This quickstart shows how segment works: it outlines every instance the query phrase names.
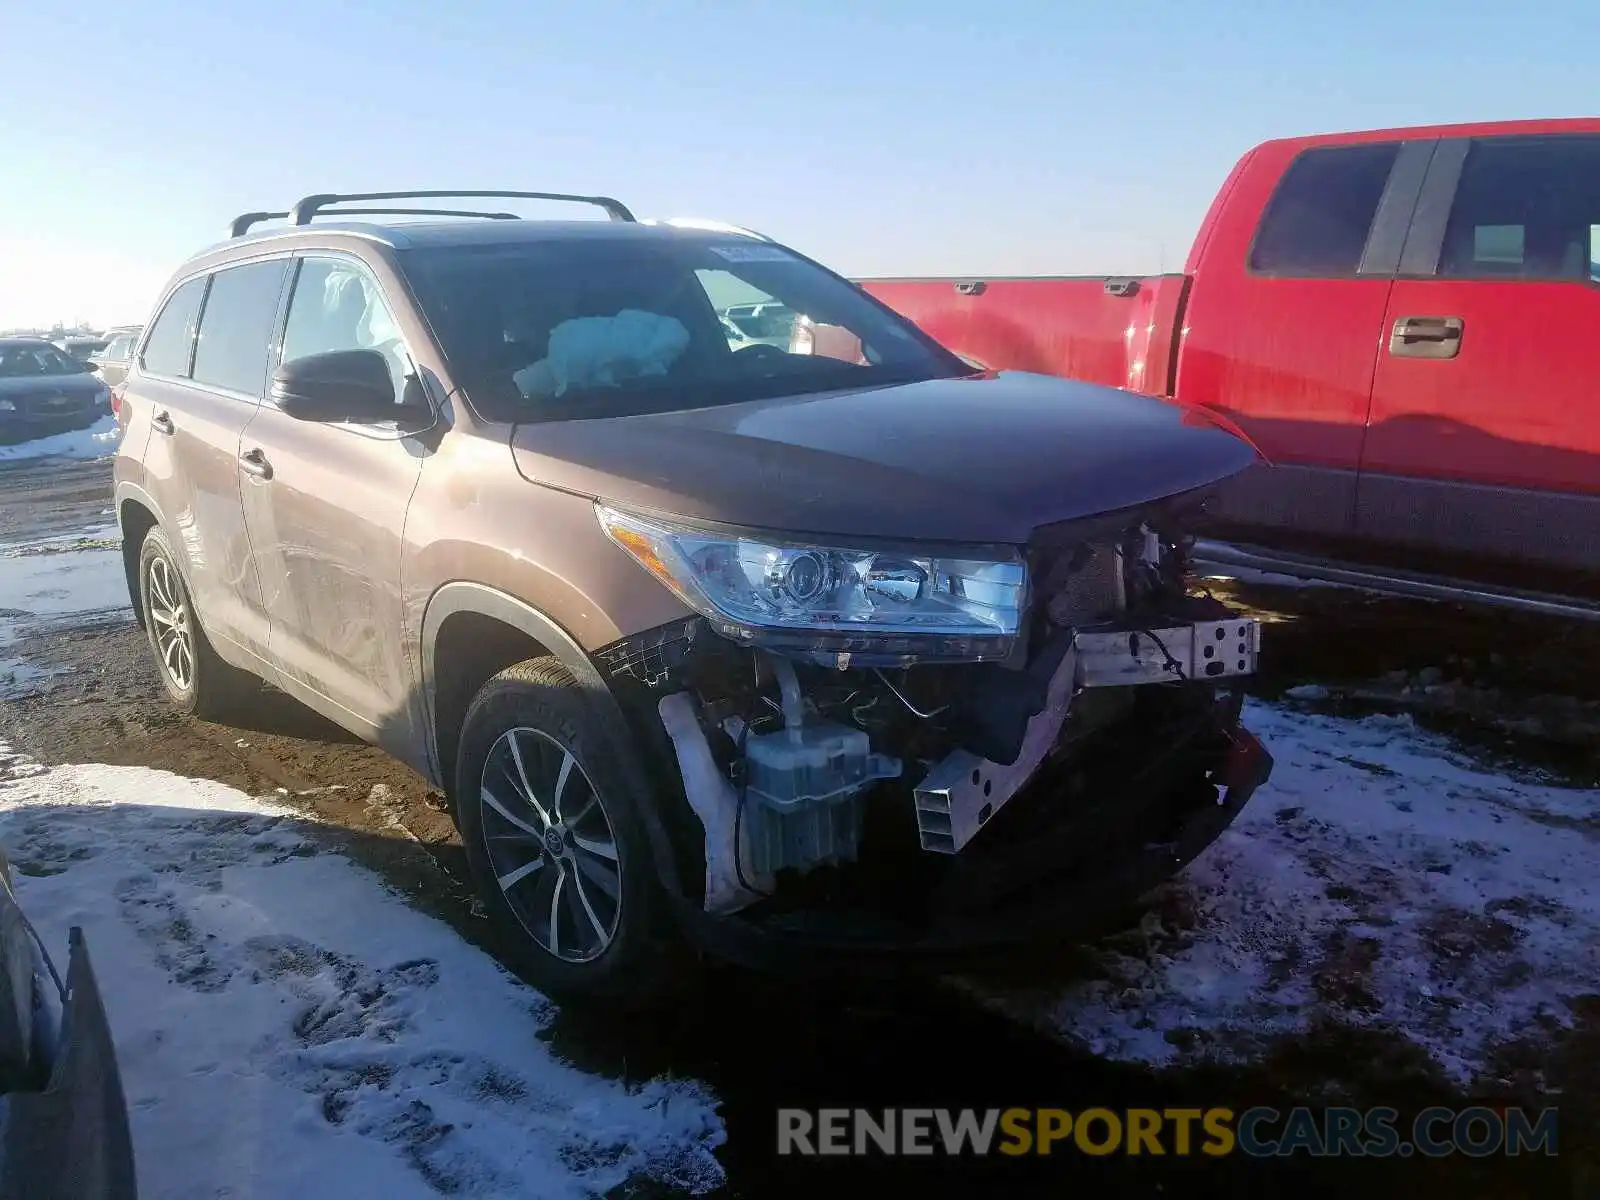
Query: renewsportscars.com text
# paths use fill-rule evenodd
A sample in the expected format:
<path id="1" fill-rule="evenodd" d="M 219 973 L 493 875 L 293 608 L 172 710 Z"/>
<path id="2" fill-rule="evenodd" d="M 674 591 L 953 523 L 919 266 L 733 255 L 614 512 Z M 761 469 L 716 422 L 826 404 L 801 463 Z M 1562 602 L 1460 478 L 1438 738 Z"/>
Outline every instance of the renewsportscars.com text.
<path id="1" fill-rule="evenodd" d="M 1394 1108 L 1245 1108 L 1090 1108 L 1079 1111 L 1051 1108 L 965 1109 L 778 1109 L 777 1152 L 793 1156 L 982 1156 L 987 1155 L 1028 1156 L 1060 1153 L 1187 1156 L 1330 1157 L 1553 1155 L 1557 1152 L 1557 1111 L 1480 1107 L 1424 1109 L 1407 1123 Z"/>

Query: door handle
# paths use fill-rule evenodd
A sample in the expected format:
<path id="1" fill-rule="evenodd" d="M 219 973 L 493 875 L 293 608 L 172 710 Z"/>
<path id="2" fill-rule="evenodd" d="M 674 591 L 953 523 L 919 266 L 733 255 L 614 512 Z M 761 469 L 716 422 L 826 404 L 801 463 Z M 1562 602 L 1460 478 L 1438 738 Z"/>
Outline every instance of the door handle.
<path id="1" fill-rule="evenodd" d="M 273 470 L 262 449 L 256 448 L 239 455 L 239 461 L 242 469 L 248 474 L 260 479 L 267 480 L 272 478 Z"/>
<path id="2" fill-rule="evenodd" d="M 1431 317 L 1416 316 L 1399 318 L 1393 326 L 1389 347 L 1391 355 L 1398 356 L 1428 358 L 1451 358 L 1458 355 L 1464 334 L 1464 320 L 1459 317 Z"/>
<path id="3" fill-rule="evenodd" d="M 163 410 L 154 414 L 151 419 L 152 426 L 156 431 L 169 436 L 175 433 L 175 426 L 168 412 Z"/>

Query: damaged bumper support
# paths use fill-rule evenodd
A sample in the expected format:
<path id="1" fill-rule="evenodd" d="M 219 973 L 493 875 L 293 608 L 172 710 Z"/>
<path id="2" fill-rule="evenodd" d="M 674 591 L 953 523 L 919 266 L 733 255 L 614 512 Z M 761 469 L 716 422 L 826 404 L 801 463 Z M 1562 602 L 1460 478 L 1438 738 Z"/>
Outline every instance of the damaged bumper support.
<path id="1" fill-rule="evenodd" d="M 741 741 L 739 787 L 712 749 L 705 715 L 693 692 L 677 691 L 658 700 L 658 714 L 674 748 L 687 799 L 705 831 L 704 915 L 725 916 L 772 896 L 787 844 L 804 846 L 794 857 L 811 864 L 855 859 L 855 798 L 874 782 L 902 774 L 900 761 L 868 751 L 865 735 L 848 727 L 807 720 L 792 663 L 772 655 L 782 698 L 784 729 Z M 1075 704 L 1085 691 L 1188 681 L 1209 683 L 1255 671 L 1260 629 L 1255 621 L 1232 619 L 1138 628 L 1093 628 L 1074 632 L 1050 677 L 1042 707 L 1029 718 L 1014 762 L 998 763 L 958 747 L 934 763 L 910 792 L 921 850 L 965 864 L 964 850 L 1004 806 L 1040 775 L 1058 749 Z M 1238 725 L 1238 697 L 1219 708 L 1212 702 L 1183 736 L 1195 742 L 1190 749 L 1169 738 L 1159 758 L 1193 774 L 1195 762 L 1212 763 L 1208 800 L 1164 821 L 1161 836 L 1124 844 L 1116 863 L 1121 881 L 1094 880 L 1096 870 L 1079 871 L 1079 882 L 1103 895 L 1156 884 L 1209 844 L 1271 771 L 1271 759 L 1257 741 Z M 1071 848 L 1046 837 L 1015 859 L 1008 847 L 983 856 L 1011 861 L 1001 875 L 1048 874 L 1072 858 Z M 1098 834 L 1113 831 L 1122 819 L 1141 821 L 1140 805 L 1128 802 L 1125 813 L 1094 814 Z M 1066 803 L 1052 818 L 1063 830 L 1074 823 Z M 972 890 L 970 865 L 952 894 Z M 1146 790 L 1162 785 L 1154 778 L 1141 781 Z M 773 813 L 795 818 L 786 827 Z"/>
<path id="2" fill-rule="evenodd" d="M 1019 755 L 1012 764 L 1000 764 L 959 748 L 935 765 L 915 791 L 917 826 L 922 849 L 951 855 L 961 850 L 994 815 L 1030 781 L 1056 745 L 1074 696 L 1083 689 L 1216 679 L 1254 673 L 1259 645 L 1259 623 L 1252 620 L 1228 620 L 1149 629 L 1120 629 L 1075 633 L 1048 685 L 1044 708 L 1029 719 Z"/>
<path id="3" fill-rule="evenodd" d="M 727 919 L 683 899 L 677 908 L 684 928 L 693 940 L 723 958 L 766 970 L 858 970 L 904 957 L 935 958 L 1098 932 L 1106 917 L 1171 878 L 1215 841 L 1272 773 L 1272 757 L 1253 735 L 1226 722 L 1196 725 L 1191 741 L 1221 740 L 1216 798 L 1175 804 L 1169 814 L 1147 799 L 1183 785 L 1191 747 L 1177 743 L 1142 767 L 1100 810 L 1063 815 L 1046 836 L 1020 843 L 986 845 L 982 839 L 960 855 L 943 856 L 952 870 L 931 901 L 932 919 L 912 926 L 883 921 L 881 914 L 857 909 L 776 913 L 769 916 Z"/>

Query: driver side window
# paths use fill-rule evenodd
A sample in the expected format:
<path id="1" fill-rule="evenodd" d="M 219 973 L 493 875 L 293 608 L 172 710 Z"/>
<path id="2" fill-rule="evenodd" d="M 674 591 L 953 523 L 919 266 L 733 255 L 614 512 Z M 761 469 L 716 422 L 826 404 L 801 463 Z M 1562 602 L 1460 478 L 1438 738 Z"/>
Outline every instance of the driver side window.
<path id="1" fill-rule="evenodd" d="M 396 404 L 402 400 L 406 378 L 412 368 L 396 322 L 371 277 L 347 261 L 337 259 L 309 258 L 302 260 L 287 314 L 281 358 L 282 365 L 310 355 L 334 351 L 369 349 L 377 351 L 387 360 L 395 386 Z"/>

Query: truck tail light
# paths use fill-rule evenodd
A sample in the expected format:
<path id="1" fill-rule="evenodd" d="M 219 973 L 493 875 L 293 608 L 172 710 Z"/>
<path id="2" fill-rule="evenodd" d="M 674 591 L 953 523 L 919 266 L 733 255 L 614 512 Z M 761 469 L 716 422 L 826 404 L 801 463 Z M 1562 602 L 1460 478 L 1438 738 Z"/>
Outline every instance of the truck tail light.
<path id="1" fill-rule="evenodd" d="M 120 420 L 122 408 L 123 394 L 126 384 L 120 384 L 109 390 L 109 401 L 111 413 Z"/>

